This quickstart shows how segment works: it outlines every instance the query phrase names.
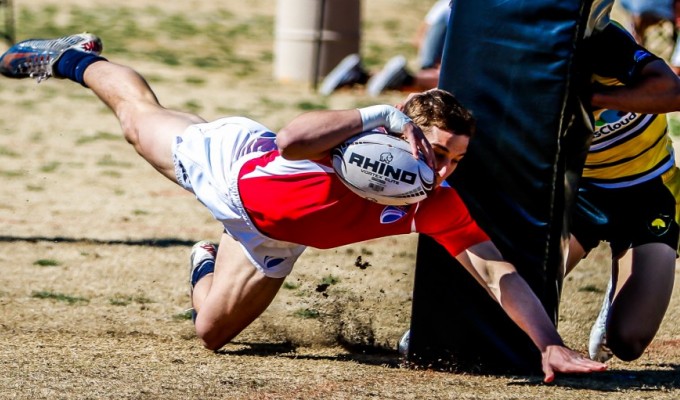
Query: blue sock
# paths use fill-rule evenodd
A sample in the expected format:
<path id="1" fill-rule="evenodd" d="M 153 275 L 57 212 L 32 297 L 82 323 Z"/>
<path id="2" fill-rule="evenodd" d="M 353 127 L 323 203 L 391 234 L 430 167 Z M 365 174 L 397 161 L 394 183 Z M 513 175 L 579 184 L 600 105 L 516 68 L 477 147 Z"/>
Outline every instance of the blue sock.
<path id="1" fill-rule="evenodd" d="M 208 274 L 213 273 L 215 268 L 215 263 L 214 259 L 208 259 L 204 261 L 196 268 L 194 270 L 191 277 L 191 283 L 192 289 L 198 281 Z"/>
<path id="2" fill-rule="evenodd" d="M 215 259 L 208 259 L 202 262 L 195 270 L 194 268 L 191 278 L 191 283 L 192 291 L 197 282 L 205 276 L 210 273 L 214 273 L 215 263 Z M 194 324 L 197 317 L 197 312 L 192 307 L 191 312 L 191 319 Z"/>
<path id="3" fill-rule="evenodd" d="M 84 86 L 87 87 L 83 80 L 84 72 L 88 66 L 97 61 L 106 61 L 106 59 L 93 53 L 88 53 L 73 49 L 69 49 L 62 54 L 55 67 L 55 72 L 58 76 L 66 78 L 79 83 Z"/>

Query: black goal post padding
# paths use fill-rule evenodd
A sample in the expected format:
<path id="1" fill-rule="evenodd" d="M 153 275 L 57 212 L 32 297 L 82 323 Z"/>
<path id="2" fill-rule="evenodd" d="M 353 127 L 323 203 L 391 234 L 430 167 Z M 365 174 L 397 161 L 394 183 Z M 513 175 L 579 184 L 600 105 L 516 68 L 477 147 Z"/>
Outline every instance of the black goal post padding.
<path id="1" fill-rule="evenodd" d="M 454 1 L 446 41 L 439 86 L 454 93 L 478 120 L 478 129 L 465 158 L 449 182 L 459 190 L 474 217 L 509 261 L 514 264 L 541 301 L 552 321 L 556 324 L 562 284 L 562 252 L 567 236 L 565 220 L 590 136 L 588 119 L 578 95 L 587 74 L 579 71 L 578 45 L 587 31 L 593 0 L 549 0 L 515 1 L 476 0 Z M 434 241 L 421 235 L 418 244 L 408 360 L 417 365 L 477 372 L 535 373 L 540 371 L 540 354 L 528 337 L 506 315 L 502 309 L 462 266 Z"/>

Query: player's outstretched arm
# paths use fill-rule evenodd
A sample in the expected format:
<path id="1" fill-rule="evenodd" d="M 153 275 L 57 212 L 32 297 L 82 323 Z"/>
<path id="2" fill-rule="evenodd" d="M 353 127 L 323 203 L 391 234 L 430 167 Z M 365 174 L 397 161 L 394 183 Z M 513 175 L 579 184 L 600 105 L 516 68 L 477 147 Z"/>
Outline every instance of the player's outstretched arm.
<path id="1" fill-rule="evenodd" d="M 281 155 L 285 158 L 293 160 L 312 159 L 320 159 L 326 156 L 330 150 L 352 136 L 362 132 L 363 127 L 360 112 L 356 109 L 349 110 L 326 110 L 314 111 L 302 114 L 295 118 L 277 133 L 276 140 Z"/>
<path id="2" fill-rule="evenodd" d="M 473 246 L 460 254 L 456 257 L 471 274 L 486 288 L 489 293 L 502 307 L 508 315 L 530 338 L 540 351 L 542 356 L 542 365 L 545 382 L 551 382 L 554 378 L 556 372 L 565 373 L 588 373 L 606 370 L 606 365 L 601 363 L 590 360 L 565 346 L 563 341 L 539 300 L 526 282 L 519 274 L 513 265 L 503 260 L 499 252 L 492 242 L 488 241 Z"/>
<path id="3" fill-rule="evenodd" d="M 422 130 L 416 125 L 404 114 L 396 108 L 388 105 L 377 105 L 358 109 L 346 110 L 329 110 L 313 111 L 299 115 L 278 132 L 276 141 L 281 155 L 285 158 L 293 160 L 309 159 L 314 160 L 324 158 L 331 149 L 357 134 L 383 126 L 389 133 L 403 134 L 412 145 L 413 154 L 416 158 L 419 150 L 424 153 L 429 163 L 433 166 L 434 158 L 433 151 Z"/>

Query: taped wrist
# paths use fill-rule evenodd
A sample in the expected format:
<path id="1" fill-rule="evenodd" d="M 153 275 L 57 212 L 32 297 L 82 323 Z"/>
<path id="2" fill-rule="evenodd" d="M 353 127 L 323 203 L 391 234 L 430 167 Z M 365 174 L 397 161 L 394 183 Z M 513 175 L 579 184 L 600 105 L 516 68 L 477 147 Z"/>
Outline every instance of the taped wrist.
<path id="1" fill-rule="evenodd" d="M 376 105 L 359 109 L 363 126 L 362 132 L 369 131 L 378 127 L 385 127 L 389 132 L 396 133 L 403 133 L 403 129 L 404 125 L 413 121 L 399 110 L 392 106 L 386 105 Z"/>

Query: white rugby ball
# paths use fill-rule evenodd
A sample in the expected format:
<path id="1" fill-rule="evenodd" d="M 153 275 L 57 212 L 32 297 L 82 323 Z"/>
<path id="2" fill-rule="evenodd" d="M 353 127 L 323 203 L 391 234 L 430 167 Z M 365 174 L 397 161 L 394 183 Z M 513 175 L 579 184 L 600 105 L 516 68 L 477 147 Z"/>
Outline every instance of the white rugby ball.
<path id="1" fill-rule="evenodd" d="M 348 188 L 361 197 L 380 204 L 389 205 L 408 205 L 424 200 L 434 187 L 435 181 L 434 171 L 428 166 L 424 158 L 415 159 L 412 154 L 410 144 L 403 139 L 383 133 L 373 131 L 362 133 L 351 138 L 332 150 L 332 162 L 333 168 L 340 179 Z"/>

